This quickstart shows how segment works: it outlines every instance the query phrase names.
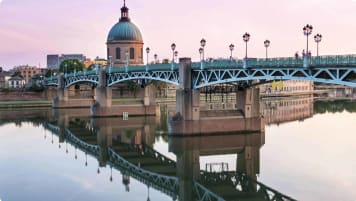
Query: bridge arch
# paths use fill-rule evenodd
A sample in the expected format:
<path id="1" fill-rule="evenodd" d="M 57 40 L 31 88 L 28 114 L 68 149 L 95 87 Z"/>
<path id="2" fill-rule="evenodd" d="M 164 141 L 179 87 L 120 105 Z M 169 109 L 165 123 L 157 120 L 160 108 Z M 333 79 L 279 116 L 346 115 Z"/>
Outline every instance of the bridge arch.
<path id="1" fill-rule="evenodd" d="M 178 85 L 179 75 L 178 77 L 178 72 L 174 71 L 149 71 L 145 72 L 141 72 L 115 73 L 108 74 L 108 80 L 107 84 L 109 87 L 122 82 L 132 80 L 153 80 L 163 82 L 169 84 L 171 84 Z"/>
<path id="2" fill-rule="evenodd" d="M 340 85 L 354 87 L 356 87 L 356 69 L 340 68 L 326 68 L 312 69 L 290 68 L 282 68 L 276 69 L 264 68 L 257 68 L 253 69 L 221 69 L 197 70 L 193 71 L 192 80 L 193 78 L 193 88 L 196 89 L 213 85 L 219 84 L 223 84 L 227 83 L 248 81 L 261 80 L 292 80 L 311 81 L 320 83 Z"/>
<path id="3" fill-rule="evenodd" d="M 65 88 L 69 88 L 74 85 L 78 84 L 83 85 L 81 84 L 90 85 L 88 86 L 96 85 L 94 86 L 98 85 L 98 81 L 92 80 L 74 80 L 76 81 L 68 82 L 66 80 L 65 87 Z"/>

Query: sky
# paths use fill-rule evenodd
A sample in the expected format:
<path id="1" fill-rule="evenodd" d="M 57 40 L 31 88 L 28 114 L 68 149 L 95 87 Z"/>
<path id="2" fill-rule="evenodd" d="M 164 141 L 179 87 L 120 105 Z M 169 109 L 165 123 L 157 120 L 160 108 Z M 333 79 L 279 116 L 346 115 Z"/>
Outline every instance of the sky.
<path id="1" fill-rule="evenodd" d="M 343 54 L 356 54 L 356 0 L 252 0 L 246 1 L 236 0 L 127 0 L 131 19 L 141 30 L 145 45 L 151 48 L 150 60 L 154 53 L 158 54 L 158 59 L 171 58 L 171 43 L 176 43 L 179 57 L 190 57 L 194 60 L 199 60 L 200 39 L 205 38 L 207 42 L 205 49 L 205 57 L 222 58 L 227 58 L 230 54 L 228 46 L 232 43 L 236 46 L 232 56 L 239 58 L 243 57 L 245 53 L 245 45 L 241 37 L 246 31 L 252 35 L 248 45 L 248 57 L 265 57 L 264 39 L 269 39 L 271 44 L 268 50 L 270 57 L 281 57 L 292 56 L 306 48 L 306 38 L 303 34 L 302 29 L 306 24 L 310 24 L 314 27 L 312 36 L 319 32 L 323 36 L 320 48 L 320 55 Z M 119 20 L 122 0 L 20 0 L 0 0 L 0 65 L 7 69 L 17 65 L 27 64 L 45 67 L 47 54 L 76 53 L 82 53 L 91 58 L 98 56 L 104 58 L 106 54 L 106 41 L 109 30 Z M 312 54 L 316 55 L 316 44 L 310 36 L 310 47 Z"/>

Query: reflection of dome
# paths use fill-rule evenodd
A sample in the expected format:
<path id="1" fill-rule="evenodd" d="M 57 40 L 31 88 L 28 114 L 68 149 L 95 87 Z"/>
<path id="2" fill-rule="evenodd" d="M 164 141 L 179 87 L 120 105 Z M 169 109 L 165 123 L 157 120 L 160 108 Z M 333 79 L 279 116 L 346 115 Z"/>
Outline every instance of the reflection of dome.
<path id="1" fill-rule="evenodd" d="M 107 40 L 108 42 L 117 41 L 138 41 L 142 42 L 143 41 L 141 33 L 137 26 L 129 21 L 130 20 L 121 20 L 113 26 L 110 31 Z"/>

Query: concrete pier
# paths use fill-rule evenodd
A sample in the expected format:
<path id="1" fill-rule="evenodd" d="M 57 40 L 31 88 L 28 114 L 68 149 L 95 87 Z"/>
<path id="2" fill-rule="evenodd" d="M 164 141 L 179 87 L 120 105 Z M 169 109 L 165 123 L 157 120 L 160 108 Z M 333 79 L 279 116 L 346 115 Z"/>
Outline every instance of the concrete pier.
<path id="1" fill-rule="evenodd" d="M 94 101 L 91 99 L 69 99 L 68 91 L 69 89 L 65 87 L 65 81 L 63 73 L 57 76 L 59 77 L 58 78 L 57 97 L 52 100 L 52 107 L 55 108 L 59 109 L 62 108 L 88 108 L 92 105 Z"/>
<path id="2" fill-rule="evenodd" d="M 192 88 L 191 69 L 191 59 L 189 58 L 181 58 L 180 60 L 179 75 L 179 88 L 176 93 L 176 110 L 177 114 L 176 115 L 177 119 L 180 119 L 185 121 L 198 120 L 200 119 L 200 94 L 199 90 L 193 90 Z"/>
<path id="3" fill-rule="evenodd" d="M 103 117 L 124 116 L 126 113 L 130 116 L 154 115 L 155 115 L 156 111 L 155 93 L 154 86 L 150 85 L 145 86 L 145 92 L 142 103 L 125 104 L 121 104 L 113 105 L 112 102 L 112 89 L 106 86 L 107 80 L 105 68 L 100 70 L 99 77 L 99 83 L 96 89 L 96 98 L 95 103 L 91 106 L 90 111 L 90 115 L 93 117 Z"/>

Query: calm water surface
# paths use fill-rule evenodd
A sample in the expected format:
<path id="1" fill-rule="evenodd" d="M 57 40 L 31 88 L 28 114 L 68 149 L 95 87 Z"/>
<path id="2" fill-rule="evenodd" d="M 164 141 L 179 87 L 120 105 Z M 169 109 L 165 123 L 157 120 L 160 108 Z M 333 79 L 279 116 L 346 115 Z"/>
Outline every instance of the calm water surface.
<path id="1" fill-rule="evenodd" d="M 170 178 L 188 179 L 196 176 L 199 170 L 220 172 L 223 170 L 247 175 L 252 180 L 257 180 L 267 186 L 283 194 L 298 200 L 356 200 L 356 170 L 356 138 L 355 134 L 356 124 L 356 103 L 344 102 L 309 102 L 302 100 L 279 100 L 261 102 L 261 109 L 266 121 L 265 133 L 251 133 L 216 137 L 172 138 L 167 135 L 169 109 L 163 106 L 161 118 L 131 118 L 127 121 L 117 118 L 112 118 L 91 120 L 87 117 L 77 117 L 78 111 L 63 112 L 58 115 L 55 111 L 49 110 L 0 111 L 0 201 L 35 200 L 125 200 L 131 201 L 156 200 L 175 200 L 183 197 L 182 192 L 171 193 L 165 192 L 164 187 L 154 186 L 155 182 L 135 176 L 142 170 L 136 169 L 126 169 L 121 166 L 122 162 L 114 161 L 113 155 L 100 149 L 97 156 L 90 153 L 96 148 L 83 147 L 73 142 L 77 139 L 104 147 L 111 147 L 118 155 L 138 168 L 166 175 Z M 261 200 L 252 196 L 248 199 L 237 199 L 237 196 L 228 197 L 223 193 L 224 189 L 215 184 L 210 191 L 217 195 L 224 194 L 227 200 Z M 75 138 L 62 133 L 69 129 Z M 58 128 L 57 134 L 53 128 Z"/>

